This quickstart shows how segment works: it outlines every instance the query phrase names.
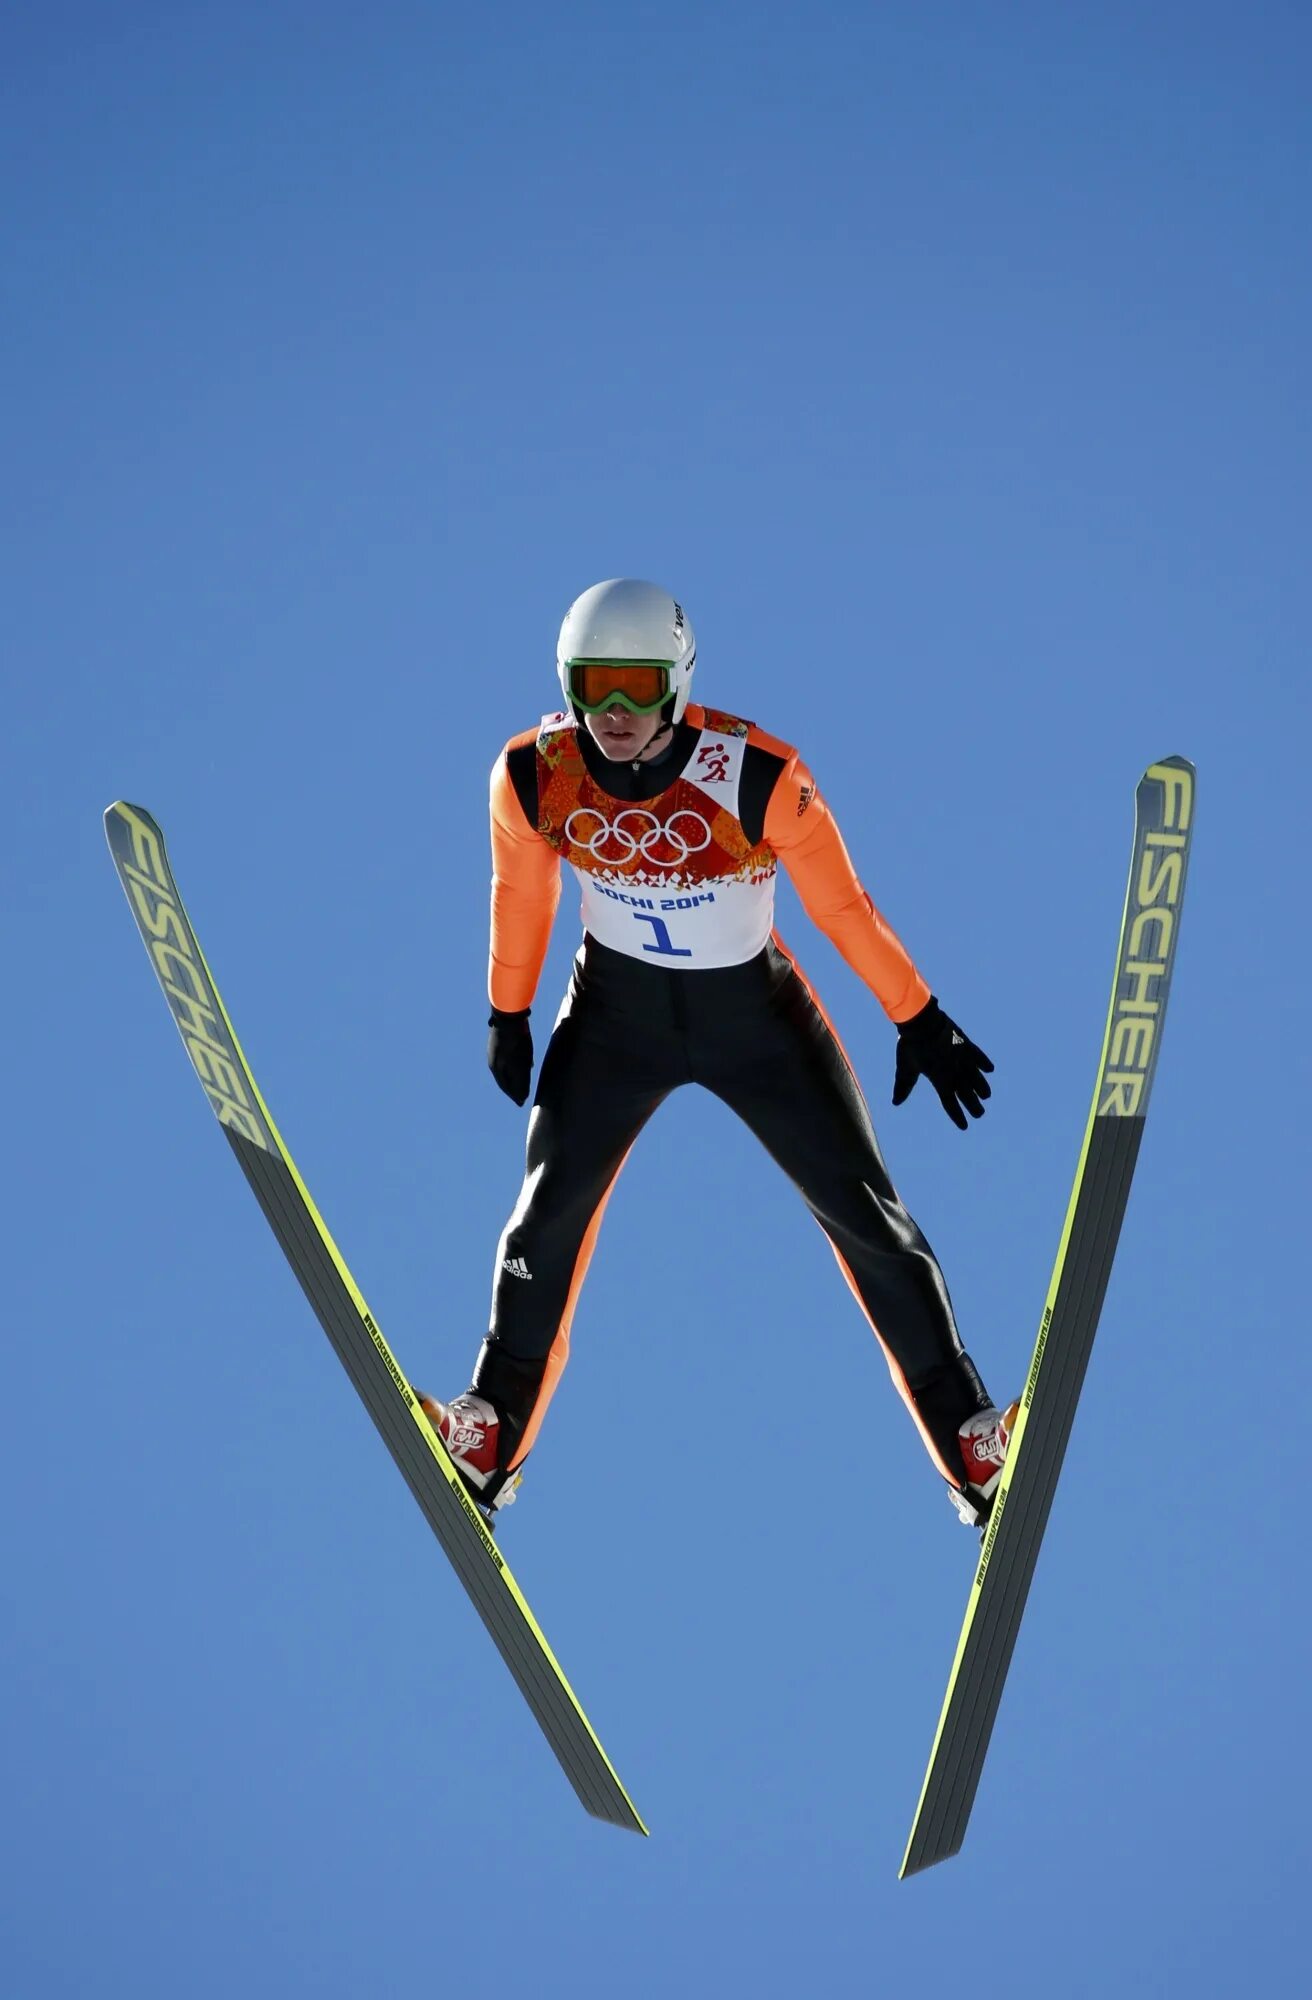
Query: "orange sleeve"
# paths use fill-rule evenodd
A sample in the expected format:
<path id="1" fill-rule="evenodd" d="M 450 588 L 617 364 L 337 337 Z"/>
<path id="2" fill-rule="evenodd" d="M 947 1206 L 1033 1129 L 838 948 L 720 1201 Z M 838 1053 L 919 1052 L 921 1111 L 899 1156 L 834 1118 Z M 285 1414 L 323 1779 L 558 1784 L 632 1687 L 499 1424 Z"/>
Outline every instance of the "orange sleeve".
<path id="1" fill-rule="evenodd" d="M 773 789 L 765 816 L 764 837 L 784 865 L 811 920 L 821 929 L 873 992 L 895 1024 L 907 1020 L 930 1001 L 930 989 L 899 940 L 861 885 L 834 819 L 796 751 L 788 750 L 786 763 Z"/>
<path id="2" fill-rule="evenodd" d="M 560 895 L 559 857 L 526 819 L 503 753 L 491 771 L 490 811 L 493 866 L 488 990 L 492 1006 L 513 1012 L 530 1006 L 539 980 Z"/>

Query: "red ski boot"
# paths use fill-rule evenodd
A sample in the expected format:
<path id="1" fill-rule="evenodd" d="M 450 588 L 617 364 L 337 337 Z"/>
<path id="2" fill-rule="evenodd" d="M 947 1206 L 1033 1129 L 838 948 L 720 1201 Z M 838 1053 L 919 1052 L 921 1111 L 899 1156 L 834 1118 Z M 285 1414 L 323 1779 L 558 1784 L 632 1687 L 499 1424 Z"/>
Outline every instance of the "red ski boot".
<path id="1" fill-rule="evenodd" d="M 492 1404 L 467 1391 L 445 1405 L 417 1390 L 418 1402 L 445 1446 L 472 1497 L 484 1512 L 492 1513 L 514 1502 L 520 1481 L 519 1471 L 507 1474 L 498 1467 L 500 1420 Z"/>
<path id="2" fill-rule="evenodd" d="M 1017 1400 L 1003 1412 L 991 1407 L 975 1414 L 960 1427 L 959 1438 L 964 1470 L 964 1483 L 960 1489 L 949 1488 L 949 1494 L 963 1523 L 982 1528 L 986 1524 L 1000 1479 L 1019 1409 Z"/>

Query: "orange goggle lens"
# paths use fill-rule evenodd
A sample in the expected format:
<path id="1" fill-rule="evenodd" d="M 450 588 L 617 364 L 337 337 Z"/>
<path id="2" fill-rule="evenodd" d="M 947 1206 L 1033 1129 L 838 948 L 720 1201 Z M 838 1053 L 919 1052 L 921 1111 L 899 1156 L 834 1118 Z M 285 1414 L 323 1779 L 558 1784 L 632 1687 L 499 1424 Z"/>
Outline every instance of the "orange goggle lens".
<path id="1" fill-rule="evenodd" d="M 662 661 L 611 661 L 576 659 L 568 662 L 570 694 L 574 702 L 586 713 L 597 713 L 614 706 L 622 706 L 635 713 L 644 714 L 656 710 L 668 699 L 670 690 L 670 664 Z"/>

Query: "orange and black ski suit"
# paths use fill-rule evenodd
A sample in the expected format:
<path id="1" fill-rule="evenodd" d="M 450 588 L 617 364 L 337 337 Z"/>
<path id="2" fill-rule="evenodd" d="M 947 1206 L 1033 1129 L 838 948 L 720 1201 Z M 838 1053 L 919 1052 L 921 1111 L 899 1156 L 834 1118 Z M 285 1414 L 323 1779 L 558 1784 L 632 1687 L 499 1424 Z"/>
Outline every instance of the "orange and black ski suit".
<path id="1" fill-rule="evenodd" d="M 498 1245 L 491 1324 L 471 1386 L 500 1412 L 504 1468 L 526 1458 L 568 1357 L 570 1328 L 606 1202 L 637 1133 L 662 1100 L 681 1083 L 702 1083 L 740 1115 L 795 1184 L 826 1235 L 940 1473 L 960 1484 L 957 1426 L 989 1400 L 959 1338 L 940 1266 L 891 1184 L 857 1080 L 816 996 L 772 927 L 776 866 L 782 861 L 808 913 L 870 987 L 895 1024 L 918 1012 L 930 990 L 858 881 L 834 820 L 795 750 L 741 719 L 690 705 L 666 752 L 646 764 L 611 763 L 571 716 L 556 716 L 511 741 L 493 769 L 491 791 L 493 874 L 489 992 L 494 1009 L 517 1012 L 532 1004 L 559 899 L 562 859 L 573 867 L 583 893 L 584 940 L 541 1069 L 528 1130 L 526 1180 Z"/>

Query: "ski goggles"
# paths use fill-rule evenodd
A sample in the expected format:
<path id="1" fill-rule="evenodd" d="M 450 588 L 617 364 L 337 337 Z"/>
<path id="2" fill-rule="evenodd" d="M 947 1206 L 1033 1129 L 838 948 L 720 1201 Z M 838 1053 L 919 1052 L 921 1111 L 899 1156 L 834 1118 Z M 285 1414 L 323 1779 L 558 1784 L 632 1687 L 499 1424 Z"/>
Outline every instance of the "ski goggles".
<path id="1" fill-rule="evenodd" d="M 576 658 L 565 662 L 570 698 L 585 714 L 596 714 L 618 706 L 641 716 L 658 710 L 670 697 L 673 662 L 651 660 L 615 660 Z"/>

